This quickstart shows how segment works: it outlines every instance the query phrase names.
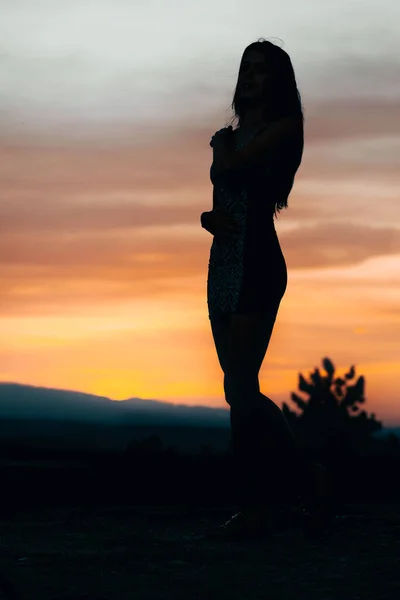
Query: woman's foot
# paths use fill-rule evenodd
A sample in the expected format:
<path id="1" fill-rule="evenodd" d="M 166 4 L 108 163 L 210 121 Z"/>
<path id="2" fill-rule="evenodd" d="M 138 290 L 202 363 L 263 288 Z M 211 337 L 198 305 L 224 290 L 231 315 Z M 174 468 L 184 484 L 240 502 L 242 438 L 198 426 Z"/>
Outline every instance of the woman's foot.
<path id="1" fill-rule="evenodd" d="M 228 540 L 238 540 L 262 538 L 267 536 L 270 531 L 269 524 L 269 515 L 263 510 L 243 510 L 235 514 L 222 525 L 220 527 L 216 537 Z"/>

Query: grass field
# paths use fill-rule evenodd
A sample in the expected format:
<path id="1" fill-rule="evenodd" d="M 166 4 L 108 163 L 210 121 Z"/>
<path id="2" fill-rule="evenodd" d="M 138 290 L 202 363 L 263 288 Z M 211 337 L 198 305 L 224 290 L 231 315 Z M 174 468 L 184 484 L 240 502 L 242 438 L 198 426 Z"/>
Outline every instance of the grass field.
<path id="1" fill-rule="evenodd" d="M 341 520 L 328 538 L 320 541 L 308 541 L 297 527 L 256 542 L 230 542 L 208 539 L 204 534 L 215 529 L 230 515 L 230 510 L 172 507 L 122 507 L 53 508 L 3 516 L 0 522 L 0 538 L 1 600 L 11 598 L 23 600 L 151 600 L 205 598 L 239 600 L 273 599 L 342 600 L 398 600 L 400 595 L 400 507 L 349 507 L 351 518 Z"/>

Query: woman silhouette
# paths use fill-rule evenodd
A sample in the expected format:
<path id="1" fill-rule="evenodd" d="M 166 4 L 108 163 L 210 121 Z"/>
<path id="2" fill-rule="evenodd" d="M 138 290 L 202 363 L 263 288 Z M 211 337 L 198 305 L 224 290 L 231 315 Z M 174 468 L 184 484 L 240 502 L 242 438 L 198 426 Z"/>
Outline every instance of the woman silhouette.
<path id="1" fill-rule="evenodd" d="M 234 131 L 232 126 L 216 131 L 209 144 L 214 150 L 210 176 L 213 187 L 213 210 L 201 215 L 202 226 L 213 234 L 208 272 L 207 299 L 210 323 L 218 357 L 224 376 L 225 399 L 230 407 L 231 438 L 236 470 L 239 511 L 220 528 L 224 536 L 241 535 L 261 529 L 268 518 L 267 507 L 279 479 L 291 482 L 294 495 L 301 494 L 300 485 L 306 482 L 307 465 L 301 449 L 282 412 L 274 402 L 260 392 L 258 374 L 268 347 L 279 307 L 287 285 L 287 269 L 274 225 L 274 218 L 281 209 L 288 206 L 288 197 L 293 185 L 296 172 L 301 163 L 304 143 L 302 106 L 290 57 L 282 48 L 264 39 L 251 44 L 243 52 L 232 106 L 239 125 Z"/>

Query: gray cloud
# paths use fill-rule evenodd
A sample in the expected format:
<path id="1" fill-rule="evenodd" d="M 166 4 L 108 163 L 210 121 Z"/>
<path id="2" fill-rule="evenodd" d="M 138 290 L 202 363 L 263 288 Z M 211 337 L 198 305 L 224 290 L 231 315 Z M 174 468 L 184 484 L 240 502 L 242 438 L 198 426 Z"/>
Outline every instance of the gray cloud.
<path id="1" fill-rule="evenodd" d="M 165 4 L 150 0 L 145 3 L 128 4 L 123 0 L 96 3 L 91 0 L 72 0 L 68 2 L 44 0 L 34 5 L 28 0 L 20 0 L 2 8 L 0 61 L 1 131 L 13 134 L 83 136 L 120 130 L 124 125 L 170 125 L 190 127 L 218 115 L 222 120 L 231 101 L 241 53 L 247 44 L 261 37 L 272 39 L 284 47 L 292 57 L 301 91 L 308 106 L 313 100 L 342 99 L 400 99 L 399 50 L 400 8 L 390 0 L 351 2 L 344 0 L 316 5 L 314 0 L 283 0 L 276 6 L 266 6 L 262 0 L 251 0 L 242 6 L 236 6 L 233 16 L 230 0 L 205 0 L 198 6 L 175 0 Z"/>

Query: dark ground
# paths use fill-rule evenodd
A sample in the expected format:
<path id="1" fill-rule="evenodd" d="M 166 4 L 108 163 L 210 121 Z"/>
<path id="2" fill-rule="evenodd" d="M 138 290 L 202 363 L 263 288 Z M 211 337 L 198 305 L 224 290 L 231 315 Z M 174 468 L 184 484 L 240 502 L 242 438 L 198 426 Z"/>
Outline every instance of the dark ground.
<path id="1" fill-rule="evenodd" d="M 400 596 L 400 506 L 348 506 L 346 513 L 353 513 L 351 518 L 339 520 L 331 536 L 322 541 L 309 541 L 296 526 L 283 533 L 275 533 L 263 541 L 234 543 L 201 538 L 203 534 L 218 527 L 231 513 L 231 509 L 148 507 L 132 507 L 56 508 L 36 510 L 29 513 L 3 515 L 0 520 L 0 562 L 2 589 L 0 599 L 17 598 L 23 600 L 121 600 L 207 599 L 252 600 L 270 598 L 274 600 L 343 600 L 398 600 Z M 4 590 L 10 583 L 12 590 Z"/>

